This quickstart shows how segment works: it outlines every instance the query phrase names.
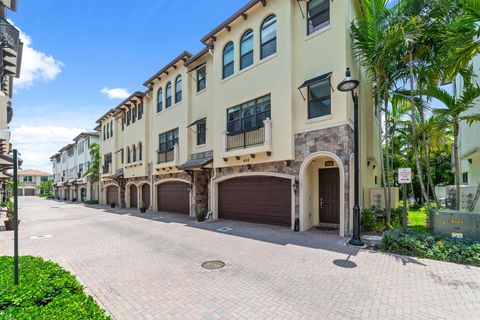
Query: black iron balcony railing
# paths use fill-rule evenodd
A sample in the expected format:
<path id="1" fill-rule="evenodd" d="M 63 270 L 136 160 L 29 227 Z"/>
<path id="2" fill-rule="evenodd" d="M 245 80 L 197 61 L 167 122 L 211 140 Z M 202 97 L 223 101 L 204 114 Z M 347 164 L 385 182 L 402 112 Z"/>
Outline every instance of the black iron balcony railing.
<path id="1" fill-rule="evenodd" d="M 231 134 L 227 134 L 227 151 L 236 149 L 240 149 L 249 147 L 263 144 L 265 141 L 265 129 L 266 128 L 262 127 L 257 129 Z"/>
<path id="2" fill-rule="evenodd" d="M 157 164 L 159 164 L 171 162 L 175 160 L 175 154 L 174 149 L 172 149 L 168 151 L 158 151 L 157 154 Z"/>
<path id="3" fill-rule="evenodd" d="M 20 41 L 20 37 L 19 39 L 20 34 L 19 30 L 16 28 L 4 18 L 0 18 L 0 41 L 2 45 L 2 47 L 7 47 L 12 49 L 16 52 L 18 52 Z"/>

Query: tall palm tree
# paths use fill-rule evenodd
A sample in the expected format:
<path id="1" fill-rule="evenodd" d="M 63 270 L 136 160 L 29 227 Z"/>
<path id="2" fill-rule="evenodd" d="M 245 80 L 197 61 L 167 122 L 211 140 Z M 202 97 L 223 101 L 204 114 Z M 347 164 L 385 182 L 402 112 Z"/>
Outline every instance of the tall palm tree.
<path id="1" fill-rule="evenodd" d="M 455 173 L 456 197 L 456 209 L 460 210 L 460 164 L 458 151 L 459 145 L 458 146 L 459 127 L 461 121 L 466 121 L 470 123 L 478 120 L 476 115 L 465 115 L 465 112 L 474 106 L 474 101 L 480 97 L 480 86 L 467 83 L 465 89 L 459 97 L 450 94 L 445 90 L 438 87 L 429 87 L 425 93 L 429 96 L 438 99 L 446 108 L 438 108 L 434 110 L 434 115 L 436 115 L 436 125 L 438 130 L 441 130 L 447 127 L 453 129 L 453 150 Z"/>

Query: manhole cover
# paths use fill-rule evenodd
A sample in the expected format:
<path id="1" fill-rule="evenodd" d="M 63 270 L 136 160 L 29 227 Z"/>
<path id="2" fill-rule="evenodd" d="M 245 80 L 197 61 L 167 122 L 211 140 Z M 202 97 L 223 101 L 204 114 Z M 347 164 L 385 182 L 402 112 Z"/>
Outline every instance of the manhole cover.
<path id="1" fill-rule="evenodd" d="M 38 235 L 36 236 L 31 236 L 30 239 L 39 239 L 50 238 L 53 236 L 51 235 Z"/>
<path id="2" fill-rule="evenodd" d="M 223 228 L 215 229 L 220 232 L 224 232 L 224 233 L 232 231 L 234 229 L 227 227 L 221 227 Z"/>
<path id="3" fill-rule="evenodd" d="M 214 270 L 223 268 L 225 265 L 225 263 L 221 261 L 217 260 L 215 261 L 209 261 L 205 262 L 202 264 L 202 268 L 210 270 Z"/>
<path id="4" fill-rule="evenodd" d="M 61 207 L 55 206 L 50 207 L 54 209 L 59 209 Z"/>

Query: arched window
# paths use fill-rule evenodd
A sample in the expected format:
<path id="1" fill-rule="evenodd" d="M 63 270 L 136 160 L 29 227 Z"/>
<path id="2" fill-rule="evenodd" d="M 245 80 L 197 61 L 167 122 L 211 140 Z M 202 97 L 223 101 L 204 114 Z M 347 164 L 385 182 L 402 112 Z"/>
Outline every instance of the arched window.
<path id="1" fill-rule="evenodd" d="M 225 47 L 224 49 L 223 56 L 223 79 L 227 78 L 232 75 L 233 75 L 234 71 L 234 46 L 233 42 L 229 42 Z"/>
<path id="2" fill-rule="evenodd" d="M 247 30 L 243 35 L 241 39 L 240 50 L 240 70 L 241 70 L 253 64 L 254 60 L 254 47 L 253 49 L 254 41 L 254 35 L 252 30 Z"/>
<path id="3" fill-rule="evenodd" d="M 172 88 L 171 82 L 168 82 L 166 88 L 166 108 L 167 108 L 171 107 L 172 103 Z"/>
<path id="4" fill-rule="evenodd" d="M 127 158 L 127 163 L 130 163 L 131 162 L 131 158 L 130 147 L 128 147 L 126 148 Z"/>
<path id="5" fill-rule="evenodd" d="M 159 88 L 157 92 L 157 112 L 161 112 L 163 109 L 163 89 L 161 88 Z"/>
<path id="6" fill-rule="evenodd" d="M 261 60 L 275 53 L 277 49 L 277 38 L 276 25 L 277 19 L 275 15 L 271 15 L 265 19 L 261 27 Z"/>
<path id="7" fill-rule="evenodd" d="M 140 141 L 138 144 L 138 157 L 139 159 L 137 160 L 142 161 L 142 144 Z"/>
<path id="8" fill-rule="evenodd" d="M 176 78 L 175 85 L 175 102 L 177 103 L 181 101 L 182 99 L 182 78 L 180 75 Z"/>
<path id="9" fill-rule="evenodd" d="M 136 147 L 134 144 L 132 147 L 132 157 L 133 161 L 131 162 L 136 162 L 137 160 Z"/>

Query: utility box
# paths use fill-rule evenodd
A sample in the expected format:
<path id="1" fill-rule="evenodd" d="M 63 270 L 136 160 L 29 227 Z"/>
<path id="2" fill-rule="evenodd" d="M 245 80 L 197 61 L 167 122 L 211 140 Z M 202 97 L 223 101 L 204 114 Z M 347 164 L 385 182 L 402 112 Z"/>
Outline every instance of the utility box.
<path id="1" fill-rule="evenodd" d="M 454 238 L 463 238 L 480 241 L 480 214 L 463 211 L 449 210 L 432 210 L 430 217 L 430 224 L 433 228 L 433 232 Z"/>
<path id="2" fill-rule="evenodd" d="M 374 207 L 383 209 L 385 208 L 384 189 L 385 188 L 373 188 L 369 189 L 369 203 L 367 207 L 372 208 Z M 391 199 L 390 204 L 391 202 L 391 208 L 395 208 L 399 207 L 400 204 L 399 199 L 399 188 L 397 187 L 391 187 L 390 189 Z"/>

